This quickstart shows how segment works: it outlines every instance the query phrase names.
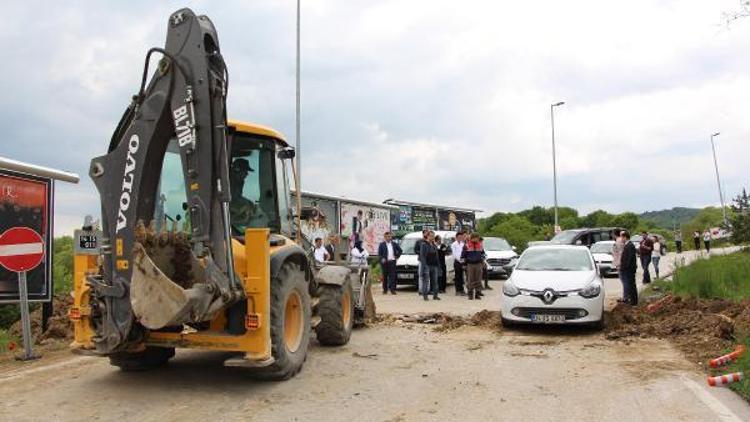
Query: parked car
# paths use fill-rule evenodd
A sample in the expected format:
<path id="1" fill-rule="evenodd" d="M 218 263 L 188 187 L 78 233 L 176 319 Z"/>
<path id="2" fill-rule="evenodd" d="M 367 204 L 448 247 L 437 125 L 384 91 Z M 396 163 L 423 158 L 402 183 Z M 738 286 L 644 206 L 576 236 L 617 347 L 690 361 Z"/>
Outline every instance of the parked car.
<path id="1" fill-rule="evenodd" d="M 615 227 L 601 227 L 599 228 L 585 228 L 565 230 L 559 233 L 551 239 L 550 244 L 569 245 L 583 245 L 589 247 L 597 242 L 607 240 L 615 240 L 614 231 L 619 228 Z"/>
<path id="2" fill-rule="evenodd" d="M 483 244 L 487 257 L 487 270 L 489 278 L 497 278 L 510 275 L 519 257 L 515 251 L 515 247 L 510 245 L 504 238 L 496 237 L 485 237 Z"/>
<path id="3" fill-rule="evenodd" d="M 399 244 L 403 252 L 396 265 L 396 270 L 397 284 L 404 285 L 413 285 L 418 286 L 418 256 L 415 252 L 414 248 L 418 240 L 422 239 L 422 232 L 413 232 L 404 235 Z M 447 275 L 446 280 L 448 284 L 452 283 L 454 279 L 453 258 L 449 247 L 446 253 L 446 263 Z M 444 244 L 448 246 L 455 240 L 455 231 L 435 231 L 436 235 L 440 236 Z"/>
<path id="4" fill-rule="evenodd" d="M 538 245 L 523 252 L 510 278 L 504 283 L 501 298 L 501 317 L 504 325 L 511 325 L 517 323 L 542 324 L 572 324 L 593 325 L 600 328 L 603 326 L 604 302 L 605 293 L 603 284 L 590 251 L 585 246 Z"/>
<path id="5" fill-rule="evenodd" d="M 590 250 L 595 261 L 599 269 L 600 274 L 604 277 L 609 276 L 618 276 L 618 269 L 613 266 L 613 250 L 615 241 L 600 241 L 591 246 Z"/>

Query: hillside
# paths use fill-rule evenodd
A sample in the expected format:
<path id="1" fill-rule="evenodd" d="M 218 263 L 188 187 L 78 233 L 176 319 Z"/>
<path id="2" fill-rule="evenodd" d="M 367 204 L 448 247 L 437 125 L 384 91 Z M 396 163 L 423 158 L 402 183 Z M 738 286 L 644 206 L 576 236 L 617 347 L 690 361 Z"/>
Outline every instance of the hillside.
<path id="1" fill-rule="evenodd" d="M 679 226 L 689 222 L 700 212 L 700 209 L 695 208 L 675 207 L 674 208 L 665 210 L 644 212 L 638 216 L 641 221 L 648 221 L 661 228 L 671 230 L 675 225 Z"/>

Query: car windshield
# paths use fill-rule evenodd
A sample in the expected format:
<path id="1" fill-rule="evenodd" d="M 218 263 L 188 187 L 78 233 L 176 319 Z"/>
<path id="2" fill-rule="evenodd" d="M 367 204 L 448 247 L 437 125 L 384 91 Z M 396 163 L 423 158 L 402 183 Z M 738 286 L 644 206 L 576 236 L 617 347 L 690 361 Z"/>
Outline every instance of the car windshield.
<path id="1" fill-rule="evenodd" d="M 575 248 L 533 248 L 527 250 L 522 256 L 515 270 L 536 271 L 590 271 L 593 269 L 590 257 L 590 253 L 587 249 Z"/>
<path id="2" fill-rule="evenodd" d="M 565 244 L 571 244 L 574 239 L 580 232 L 580 230 L 567 230 L 559 233 L 552 238 L 552 242 L 556 243 Z"/>
<path id="3" fill-rule="evenodd" d="M 591 251 L 593 253 L 612 253 L 613 249 L 614 243 L 608 242 L 600 242 L 593 245 L 592 244 Z"/>
<path id="4" fill-rule="evenodd" d="M 403 254 L 408 255 L 413 255 L 414 253 L 414 248 L 418 238 L 405 238 L 401 240 L 400 246 L 403 252 Z"/>
<path id="5" fill-rule="evenodd" d="M 485 238 L 483 245 L 485 250 L 492 251 L 505 251 L 512 250 L 511 246 L 505 239 L 501 238 Z"/>

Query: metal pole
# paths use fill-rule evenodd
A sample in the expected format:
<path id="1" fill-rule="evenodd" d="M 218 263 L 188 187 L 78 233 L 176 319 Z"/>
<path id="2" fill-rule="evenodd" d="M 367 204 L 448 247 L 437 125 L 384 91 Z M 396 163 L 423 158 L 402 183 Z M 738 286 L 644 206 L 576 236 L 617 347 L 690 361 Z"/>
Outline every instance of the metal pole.
<path id="1" fill-rule="evenodd" d="M 716 176 L 717 182 L 717 186 L 719 191 L 720 201 L 722 209 L 724 225 L 726 227 L 728 227 L 728 222 L 722 189 L 721 190 L 721 185 L 717 160 L 715 149 L 714 141 L 714 137 L 719 135 L 721 133 L 717 132 L 717 133 L 711 135 L 710 139 L 711 143 Z"/>
<path id="2" fill-rule="evenodd" d="M 559 106 L 565 103 L 561 101 L 550 105 L 551 124 L 552 144 L 553 172 L 554 205 L 554 226 L 553 230 L 556 234 L 559 224 L 558 208 L 557 187 L 556 162 L 555 132 L 554 123 L 554 107 Z"/>
<path id="3" fill-rule="evenodd" d="M 19 290 L 21 313 L 22 329 L 23 339 L 24 355 L 18 358 L 20 360 L 30 360 L 35 359 L 39 356 L 34 355 L 32 349 L 32 345 L 29 309 L 27 283 L 26 271 L 22 271 L 18 273 L 19 285 Z"/>
<path id="4" fill-rule="evenodd" d="M 301 155 L 300 132 L 300 113 L 301 109 L 300 98 L 301 94 L 300 81 L 300 26 L 301 19 L 300 6 L 300 0 L 297 0 L 297 11 L 296 34 L 296 115 L 295 119 L 296 150 L 296 156 L 297 176 L 296 185 L 297 189 L 301 191 Z"/>

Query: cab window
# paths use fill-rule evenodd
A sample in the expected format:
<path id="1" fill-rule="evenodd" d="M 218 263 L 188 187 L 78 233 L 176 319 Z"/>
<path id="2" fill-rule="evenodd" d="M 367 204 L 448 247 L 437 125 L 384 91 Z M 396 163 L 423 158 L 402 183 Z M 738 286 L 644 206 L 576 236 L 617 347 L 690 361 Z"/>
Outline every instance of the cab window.
<path id="1" fill-rule="evenodd" d="M 231 198 L 230 207 L 230 217 L 232 230 L 235 235 L 243 235 L 246 228 L 270 228 L 272 232 L 280 232 L 280 226 L 276 194 L 275 145 L 271 139 L 239 133 L 233 135 L 231 151 L 229 173 Z"/>

